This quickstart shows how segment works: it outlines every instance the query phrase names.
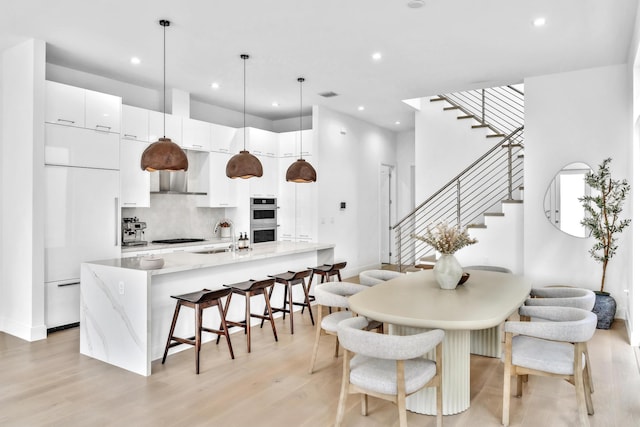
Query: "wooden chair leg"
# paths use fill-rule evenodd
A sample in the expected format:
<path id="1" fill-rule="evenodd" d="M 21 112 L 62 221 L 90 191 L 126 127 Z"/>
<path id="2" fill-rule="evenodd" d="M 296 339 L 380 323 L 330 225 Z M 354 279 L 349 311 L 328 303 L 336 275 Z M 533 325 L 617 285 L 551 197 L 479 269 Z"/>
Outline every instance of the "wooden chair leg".
<path id="1" fill-rule="evenodd" d="M 337 336 L 337 334 L 335 340 L 335 345 L 334 358 L 337 358 L 339 355 L 339 346 L 340 348 L 339 340 Z"/>
<path id="2" fill-rule="evenodd" d="M 503 405 L 502 424 L 506 427 L 509 425 L 509 420 L 511 384 L 511 359 L 512 355 L 511 351 L 512 335 L 507 332 L 505 339 L 504 371 L 503 376 Z"/>
<path id="3" fill-rule="evenodd" d="M 323 305 L 317 304 L 318 313 L 317 318 L 318 316 L 318 322 L 316 326 L 315 340 L 312 352 L 310 366 L 309 370 L 309 374 L 312 374 L 314 367 L 317 355 L 321 333 L 321 324 Z"/>
<path id="4" fill-rule="evenodd" d="M 368 415 L 368 395 L 364 393 L 361 393 L 360 397 L 361 403 L 361 415 L 366 416 Z"/>
<path id="5" fill-rule="evenodd" d="M 181 305 L 179 301 L 177 301 L 175 309 L 173 318 L 168 337 L 164 353 L 162 361 L 162 364 L 164 364 L 166 360 L 172 339 L 175 327 L 178 317 Z"/>
<path id="6" fill-rule="evenodd" d="M 399 359 L 396 363 L 397 387 L 397 401 L 398 411 L 399 415 L 400 427 L 407 427 L 406 400 L 406 391 L 405 376 L 404 361 Z"/>
<path id="7" fill-rule="evenodd" d="M 266 304 L 269 306 L 269 310 L 271 310 L 270 302 L 273 291 L 275 287 L 275 282 L 270 288 L 268 295 L 269 304 Z M 267 307 L 265 307 L 263 314 L 265 317 L 267 314 Z M 265 319 L 262 319 L 261 322 L 260 327 L 262 328 L 264 324 Z"/>
<path id="8" fill-rule="evenodd" d="M 522 397 L 523 388 L 524 376 L 522 375 L 517 375 L 516 378 L 516 397 Z"/>
<path id="9" fill-rule="evenodd" d="M 350 372 L 348 351 L 345 350 L 344 354 L 343 365 L 343 371 L 341 388 L 338 406 L 336 418 L 336 427 L 340 427 L 344 418 L 345 409 L 347 396 L 348 392 Z"/>

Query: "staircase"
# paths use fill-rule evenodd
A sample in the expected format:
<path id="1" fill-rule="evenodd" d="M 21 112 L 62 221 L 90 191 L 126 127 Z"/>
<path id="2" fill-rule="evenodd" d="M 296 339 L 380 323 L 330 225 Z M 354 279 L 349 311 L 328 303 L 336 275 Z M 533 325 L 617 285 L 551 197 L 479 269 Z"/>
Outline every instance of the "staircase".
<path id="1" fill-rule="evenodd" d="M 398 271 L 405 271 L 418 265 L 424 260 L 435 260 L 435 250 L 426 244 L 412 237 L 412 235 L 425 233 L 428 226 L 443 221 L 463 227 L 474 228 L 485 228 L 485 217 L 502 216 L 502 203 L 521 203 L 524 177 L 524 145 L 523 141 L 524 101 L 524 93 L 513 86 L 500 87 L 454 94 L 440 95 L 430 100 L 434 102 L 443 102 L 445 111 L 456 110 L 460 112 L 457 120 L 472 120 L 471 129 L 487 128 L 487 138 L 498 138 L 499 142 L 459 173 L 446 184 L 423 202 L 394 226 Z"/>

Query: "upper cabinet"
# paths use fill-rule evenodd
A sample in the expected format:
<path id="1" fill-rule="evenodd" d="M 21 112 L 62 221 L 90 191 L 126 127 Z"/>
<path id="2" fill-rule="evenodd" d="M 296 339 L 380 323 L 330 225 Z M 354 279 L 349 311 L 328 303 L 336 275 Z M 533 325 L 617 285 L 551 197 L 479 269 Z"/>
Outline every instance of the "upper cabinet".
<path id="1" fill-rule="evenodd" d="M 211 136 L 210 142 L 211 144 L 210 149 L 212 151 L 224 153 L 234 153 L 239 150 L 236 145 L 236 138 L 237 134 L 241 134 L 241 129 L 233 128 L 226 126 L 215 124 L 210 124 Z"/>
<path id="2" fill-rule="evenodd" d="M 129 140 L 144 142 L 149 142 L 149 110 L 141 108 L 126 105 L 122 105 L 121 138 Z"/>
<path id="3" fill-rule="evenodd" d="M 278 149 L 278 139 L 276 133 L 260 129 L 249 127 L 237 129 L 234 144 L 235 142 L 236 151 L 240 151 L 246 146 L 246 150 L 257 156 L 262 156 L 277 157 Z M 246 138 L 246 145 L 245 143 L 245 136 Z"/>
<path id="4" fill-rule="evenodd" d="M 141 169 L 140 164 L 140 159 L 143 151 L 148 147 L 149 143 L 136 141 L 123 138 L 120 142 L 120 194 L 122 207 L 150 207 L 150 173 Z"/>
<path id="5" fill-rule="evenodd" d="M 85 127 L 85 91 L 84 89 L 49 81 L 45 81 L 45 122 L 78 127 Z"/>
<path id="6" fill-rule="evenodd" d="M 118 97 L 89 90 L 85 90 L 85 127 L 89 129 L 93 129 L 107 132 L 120 133 L 120 122 L 122 99 Z"/>
<path id="7" fill-rule="evenodd" d="M 187 149 L 203 151 L 210 151 L 211 145 L 211 124 L 207 122 L 192 119 L 184 118 L 182 120 L 182 140 L 180 144 L 183 148 Z"/>
<path id="8" fill-rule="evenodd" d="M 121 98 L 116 96 L 101 93 L 46 80 L 45 85 L 45 121 L 49 123 L 92 129 L 100 131 L 116 133 L 120 133 Z"/>
<path id="9" fill-rule="evenodd" d="M 284 132 L 277 135 L 278 152 L 279 157 L 288 157 L 299 158 L 302 151 L 302 156 L 305 157 L 313 155 L 313 135 L 312 130 Z M 301 135 L 302 137 L 302 146 L 301 143 Z"/>
<path id="10" fill-rule="evenodd" d="M 181 117 L 150 110 L 149 113 L 149 142 L 155 142 L 164 136 L 170 139 L 175 143 L 179 145 L 181 144 L 182 136 L 182 119 Z"/>

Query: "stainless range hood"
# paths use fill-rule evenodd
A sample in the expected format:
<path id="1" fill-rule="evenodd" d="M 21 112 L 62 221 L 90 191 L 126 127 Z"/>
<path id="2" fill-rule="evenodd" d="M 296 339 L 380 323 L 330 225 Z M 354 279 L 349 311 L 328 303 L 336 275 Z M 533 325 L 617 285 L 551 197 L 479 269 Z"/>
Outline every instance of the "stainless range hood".
<path id="1" fill-rule="evenodd" d="M 198 195 L 206 195 L 206 192 L 189 191 L 188 184 L 188 172 L 182 171 L 158 171 L 159 177 L 159 191 L 151 191 L 152 194 L 175 194 Z"/>

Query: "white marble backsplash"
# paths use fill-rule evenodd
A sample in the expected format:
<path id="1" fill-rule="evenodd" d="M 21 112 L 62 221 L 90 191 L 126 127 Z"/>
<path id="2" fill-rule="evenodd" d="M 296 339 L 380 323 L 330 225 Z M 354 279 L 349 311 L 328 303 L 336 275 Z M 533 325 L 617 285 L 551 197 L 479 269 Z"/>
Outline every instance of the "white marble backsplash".
<path id="1" fill-rule="evenodd" d="M 122 208 L 122 217 L 138 217 L 139 221 L 146 222 L 147 227 L 145 231 L 144 240 L 149 241 L 161 239 L 180 238 L 200 238 L 209 239 L 220 236 L 214 236 L 214 227 L 220 219 L 228 217 L 225 208 L 209 208 L 196 206 L 197 196 L 182 194 L 151 194 L 150 208 Z"/>

